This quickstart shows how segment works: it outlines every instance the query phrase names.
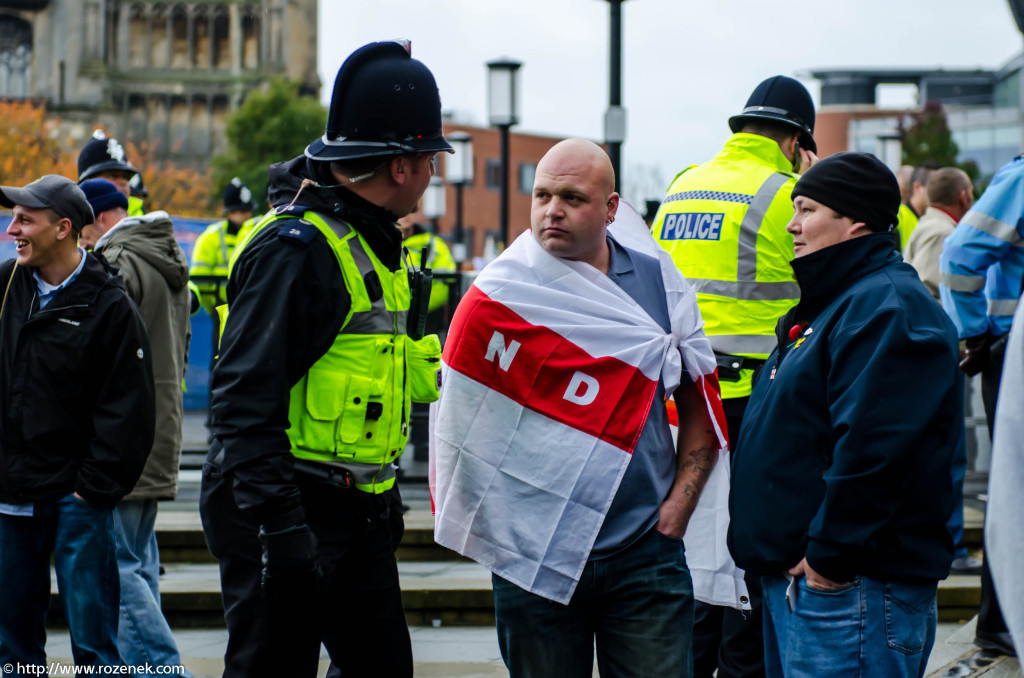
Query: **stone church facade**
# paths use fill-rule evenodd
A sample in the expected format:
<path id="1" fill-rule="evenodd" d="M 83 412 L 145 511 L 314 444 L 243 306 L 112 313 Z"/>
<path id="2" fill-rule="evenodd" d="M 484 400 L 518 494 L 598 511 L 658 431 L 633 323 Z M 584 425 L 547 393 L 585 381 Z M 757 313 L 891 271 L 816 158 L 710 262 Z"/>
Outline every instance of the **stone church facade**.
<path id="1" fill-rule="evenodd" d="M 147 143 L 159 160 L 170 159 L 180 166 L 205 167 L 213 156 L 223 149 L 225 116 L 240 105 L 247 93 L 273 77 L 283 76 L 300 82 L 303 93 L 318 96 L 317 53 L 317 0 L 194 0 L 190 2 L 166 2 L 155 0 L 0 0 L 0 99 L 29 99 L 46 102 L 48 111 L 60 118 L 64 135 L 81 146 L 99 123 L 123 142 Z"/>

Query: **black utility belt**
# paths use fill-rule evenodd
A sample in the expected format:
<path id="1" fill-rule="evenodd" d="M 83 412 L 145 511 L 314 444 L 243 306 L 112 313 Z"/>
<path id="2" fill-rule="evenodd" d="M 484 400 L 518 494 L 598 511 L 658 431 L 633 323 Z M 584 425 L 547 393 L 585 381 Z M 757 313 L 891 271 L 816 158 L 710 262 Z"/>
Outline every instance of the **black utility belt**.
<path id="1" fill-rule="evenodd" d="M 350 489 L 354 487 L 355 482 L 352 473 L 348 470 L 342 467 L 324 463 L 319 463 L 311 461 L 299 459 L 294 459 L 294 465 L 295 471 L 318 478 L 344 489 Z"/>
<path id="2" fill-rule="evenodd" d="M 745 369 L 756 370 L 765 364 L 766 360 L 760 359 L 723 354 L 715 352 L 715 356 L 718 369 L 718 377 L 719 381 L 725 381 L 734 382 L 740 380 L 740 371 Z"/>

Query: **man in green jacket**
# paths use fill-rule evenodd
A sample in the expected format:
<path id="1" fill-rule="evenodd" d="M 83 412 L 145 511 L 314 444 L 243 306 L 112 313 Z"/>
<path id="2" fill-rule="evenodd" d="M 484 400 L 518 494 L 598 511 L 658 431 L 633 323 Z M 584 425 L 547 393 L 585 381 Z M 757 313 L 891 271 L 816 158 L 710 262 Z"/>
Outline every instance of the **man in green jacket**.
<path id="1" fill-rule="evenodd" d="M 127 665 L 181 666 L 181 660 L 175 641 L 161 610 L 158 583 L 160 560 L 154 528 L 158 501 L 175 499 L 182 437 L 182 381 L 185 372 L 190 331 L 191 295 L 187 286 L 189 274 L 187 259 L 174 237 L 173 225 L 166 212 L 158 211 L 140 217 L 127 216 L 128 200 L 111 181 L 91 178 L 80 185 L 95 213 L 95 222 L 83 228 L 81 239 L 83 246 L 92 249 L 120 271 L 129 295 L 138 305 L 151 342 L 156 398 L 156 436 L 141 477 L 130 494 L 119 502 L 114 513 L 114 530 L 121 596 L 118 647 Z"/>

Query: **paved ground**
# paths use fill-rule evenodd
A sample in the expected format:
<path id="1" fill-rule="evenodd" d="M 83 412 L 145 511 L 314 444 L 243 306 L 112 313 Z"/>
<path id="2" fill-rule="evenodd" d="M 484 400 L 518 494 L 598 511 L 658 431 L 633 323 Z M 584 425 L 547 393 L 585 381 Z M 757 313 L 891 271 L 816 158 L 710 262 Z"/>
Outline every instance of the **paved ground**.
<path id="1" fill-rule="evenodd" d="M 485 678 L 508 675 L 501 660 L 494 629 L 466 627 L 457 628 L 412 627 L 411 632 L 415 662 L 415 676 L 436 678 Z M 187 630 L 175 632 L 185 667 L 198 678 L 211 678 L 222 675 L 223 667 L 223 654 L 227 638 L 227 630 Z M 47 644 L 48 661 L 69 664 L 71 660 L 70 641 L 67 632 L 50 634 Z M 321 656 L 319 676 L 324 676 L 330 663 L 325 651 Z"/>
<path id="2" fill-rule="evenodd" d="M 500 658 L 494 629 L 490 627 L 420 626 L 410 628 L 417 675 L 432 678 L 483 678 L 508 675 Z M 929 677 L 979 675 L 978 671 L 967 667 L 967 660 L 972 652 L 973 623 L 962 624 L 940 624 L 936 643 L 928 668 Z M 182 652 L 184 664 L 198 678 L 219 676 L 223 669 L 222 656 L 228 633 L 222 629 L 210 630 L 176 630 L 175 634 Z M 206 446 L 205 413 L 191 413 L 186 417 L 185 447 L 196 451 L 190 457 L 190 470 L 182 471 L 179 500 L 161 505 L 161 512 L 181 512 L 181 520 L 187 519 L 186 513 L 197 513 L 201 449 Z M 454 568 L 462 568 L 461 576 L 476 578 L 483 577 L 475 565 L 467 563 L 408 563 L 403 566 L 403 578 L 427 578 Z M 70 642 L 66 631 L 50 632 L 46 652 L 52 662 L 70 663 Z M 410 483 L 404 489 L 404 500 L 414 509 L 425 510 L 430 506 L 425 484 Z M 1004 678 L 1021 675 L 1019 662 L 1014 659 L 999 662 L 985 669 L 985 678 Z M 168 573 L 161 583 L 169 590 L 179 584 L 175 567 L 169 564 Z M 408 463 L 406 470 L 417 480 L 425 476 L 425 463 Z M 215 583 L 216 578 L 215 565 L 202 573 Z M 329 662 L 323 653 L 319 675 L 324 676 Z"/>
<path id="3" fill-rule="evenodd" d="M 415 664 L 415 675 L 427 678 L 488 678 L 508 675 L 501 660 L 493 628 L 465 627 L 411 627 L 411 634 Z M 188 630 L 175 632 L 185 665 L 197 678 L 210 678 L 221 675 L 223 668 L 222 656 L 227 637 L 226 630 Z M 956 667 L 956 661 L 972 650 L 973 623 L 964 624 L 940 624 L 935 648 L 930 659 L 928 673 L 929 677 L 981 675 L 976 671 L 964 672 L 963 665 Z M 70 663 L 69 636 L 65 633 L 50 633 L 47 644 L 47 653 L 50 662 Z M 1009 678 L 1022 675 L 1017 659 L 1001 660 L 983 672 L 986 678 Z M 324 676 L 329 665 L 327 654 L 322 653 L 319 676 Z M 953 666 L 955 673 L 945 672 Z"/>

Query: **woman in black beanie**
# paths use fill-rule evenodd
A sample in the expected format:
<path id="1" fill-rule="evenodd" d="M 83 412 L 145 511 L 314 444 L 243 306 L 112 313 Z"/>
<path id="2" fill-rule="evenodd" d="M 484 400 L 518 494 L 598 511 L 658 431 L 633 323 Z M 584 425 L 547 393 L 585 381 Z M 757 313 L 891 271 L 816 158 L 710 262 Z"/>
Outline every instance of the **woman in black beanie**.
<path id="1" fill-rule="evenodd" d="M 733 458 L 728 545 L 738 566 L 763 578 L 767 676 L 922 676 L 936 635 L 936 583 L 947 575 L 954 551 L 946 523 L 953 506 L 951 467 L 954 449 L 963 431 L 962 390 L 955 328 L 910 267 L 901 260 L 889 231 L 896 225 L 900 194 L 895 177 L 879 160 L 865 153 L 841 153 L 818 162 L 798 181 L 792 193 L 796 213 L 786 229 L 793 234 L 796 258 L 792 262 L 802 299 L 777 325 L 778 346 L 758 374 Z"/>

